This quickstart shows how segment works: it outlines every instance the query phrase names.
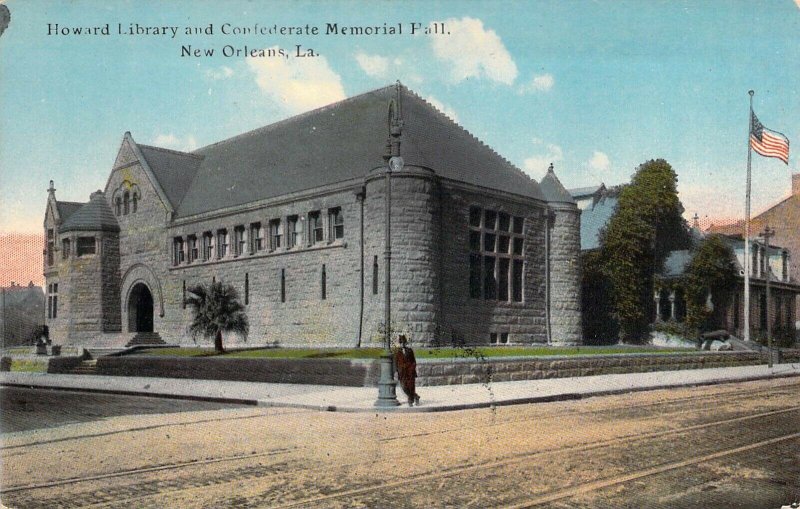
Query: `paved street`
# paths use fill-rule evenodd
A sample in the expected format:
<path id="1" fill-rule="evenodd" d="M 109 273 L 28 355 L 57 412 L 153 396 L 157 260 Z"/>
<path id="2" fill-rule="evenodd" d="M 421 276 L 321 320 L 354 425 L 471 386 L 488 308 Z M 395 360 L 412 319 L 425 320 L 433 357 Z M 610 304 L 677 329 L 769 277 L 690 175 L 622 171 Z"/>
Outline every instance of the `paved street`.
<path id="1" fill-rule="evenodd" d="M 479 507 L 779 508 L 800 496 L 800 382 L 796 378 L 639 393 L 571 401 L 436 413 L 402 414 L 336 413 L 299 409 L 243 407 L 114 396 L 80 395 L 80 408 L 91 409 L 95 400 L 103 406 L 62 420 L 53 415 L 76 403 L 73 395 L 48 393 L 3 389 L 3 427 L 3 445 L 3 502 L 7 507 L 34 508 L 69 507 L 192 507 Z M 16 413 L 32 412 L 42 419 L 18 420 Z M 27 404 L 7 407 L 8 402 L 27 400 Z"/>

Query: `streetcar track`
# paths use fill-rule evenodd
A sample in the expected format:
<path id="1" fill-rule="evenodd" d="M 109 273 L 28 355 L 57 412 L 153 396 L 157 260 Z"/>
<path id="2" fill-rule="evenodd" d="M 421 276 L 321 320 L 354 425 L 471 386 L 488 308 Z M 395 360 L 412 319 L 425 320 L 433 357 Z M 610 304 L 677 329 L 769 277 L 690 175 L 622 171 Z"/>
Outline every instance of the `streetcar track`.
<path id="1" fill-rule="evenodd" d="M 709 399 L 728 398 L 740 395 L 752 396 L 761 393 L 767 393 L 771 396 L 791 395 L 790 391 L 779 392 L 772 388 L 750 390 L 745 389 L 727 392 L 720 394 L 688 396 L 664 401 L 662 400 L 640 404 L 622 404 L 598 411 L 593 409 L 576 411 L 570 410 L 559 410 L 543 416 L 536 416 L 537 421 L 563 418 L 565 414 L 571 417 L 578 417 L 588 415 L 595 416 L 617 412 L 621 410 L 642 410 L 647 408 L 701 401 Z M 414 438 L 418 438 L 459 431 L 469 428 L 474 429 L 474 425 L 445 428 L 447 429 L 406 434 L 377 439 L 381 442 L 389 442 Z M 522 423 L 532 420 L 528 417 L 522 417 L 511 419 L 499 420 L 481 425 L 481 429 L 510 424 Z M 780 387 L 781 390 L 794 387 L 800 387 L 799 383 L 792 383 Z"/>
<path id="2" fill-rule="evenodd" d="M 517 464 L 536 457 L 555 454 L 581 452 L 648 439 L 658 438 L 686 433 L 729 424 L 800 411 L 800 405 L 794 407 L 710 422 L 681 428 L 626 436 L 592 443 L 521 453 L 498 460 L 471 465 L 458 466 L 414 476 L 407 476 L 402 479 L 294 501 L 273 507 L 282 509 L 312 505 L 319 502 L 360 495 L 381 490 L 405 486 L 412 483 L 450 477 L 474 471 Z M 104 479 L 108 477 L 120 477 L 145 473 L 152 471 L 183 468 L 203 464 L 198 462 L 160 466 L 153 469 L 141 469 L 84 478 L 75 478 L 37 486 L 19 487 L 7 490 L 0 490 L 0 494 L 11 491 L 18 492 L 50 487 L 51 484 L 57 486 Z M 208 489 L 208 485 L 202 485 L 160 492 L 92 504 L 85 507 L 101 507 L 177 492 L 183 493 Z M 250 454 L 232 458 L 218 458 L 204 463 L 218 463 L 246 459 L 259 456 Z M 360 463 L 346 463 L 338 465 L 332 465 L 328 468 L 338 468 L 356 465 Z M 725 455 L 724 451 L 712 454 Z M 215 484 L 224 484 L 231 481 L 223 481 Z M 735 450 L 748 446 L 741 446 L 728 451 Z M 800 436 L 800 432 L 789 436 Z M 649 471 L 657 467 L 652 467 L 643 471 Z"/>
<path id="3" fill-rule="evenodd" d="M 0 489 L 0 494 L 4 494 L 67 485 L 119 477 L 149 473 L 217 463 L 236 461 L 255 458 L 273 456 L 281 454 L 287 454 L 295 450 L 286 448 L 268 451 L 261 453 L 254 453 L 242 454 L 202 460 L 191 461 L 127 470 L 91 476 L 65 479 L 43 483 Z"/>
<path id="4" fill-rule="evenodd" d="M 800 432 L 753 443 L 675 462 L 667 463 L 619 476 L 594 481 L 556 490 L 550 493 L 537 496 L 531 500 L 521 503 L 504 506 L 505 509 L 524 509 L 591 492 L 650 476 L 714 460 L 728 456 L 775 444 L 785 441 L 800 438 Z"/>
<path id="5" fill-rule="evenodd" d="M 190 421 L 151 425 L 104 432 L 58 438 L 22 444 L 6 446 L 0 446 L 0 456 L 5 451 L 27 447 L 31 447 L 67 441 L 101 437 L 130 432 L 136 432 L 175 426 L 202 424 L 208 423 L 249 419 L 267 417 L 275 415 L 281 416 L 301 413 L 305 410 L 288 410 L 284 412 L 272 414 L 259 414 L 244 416 L 229 417 L 209 419 L 203 419 Z M 87 424 L 84 422 L 72 423 L 72 425 L 79 424 Z M 42 428 L 31 431 L 42 432 Z M 10 457 L 13 455 L 2 455 L 5 457 Z"/>

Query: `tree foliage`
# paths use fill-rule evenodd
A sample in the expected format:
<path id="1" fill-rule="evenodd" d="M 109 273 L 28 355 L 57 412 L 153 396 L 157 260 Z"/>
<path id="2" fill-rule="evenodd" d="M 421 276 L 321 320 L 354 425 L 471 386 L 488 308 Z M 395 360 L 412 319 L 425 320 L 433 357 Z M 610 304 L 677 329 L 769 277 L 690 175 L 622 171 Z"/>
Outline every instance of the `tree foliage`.
<path id="1" fill-rule="evenodd" d="M 196 285 L 188 289 L 189 295 L 186 302 L 193 311 L 193 318 L 188 330 L 196 341 L 198 335 L 208 338 L 214 337 L 215 351 L 223 353 L 222 332 L 231 332 L 239 334 L 246 340 L 249 330 L 249 324 L 243 306 L 239 301 L 238 294 L 233 286 L 219 282 L 215 282 L 209 285 L 205 284 Z"/>
<path id="2" fill-rule="evenodd" d="M 733 250 L 718 236 L 709 236 L 697 248 L 685 271 L 684 280 L 684 285 L 686 293 L 687 317 L 687 325 L 692 329 L 699 332 L 721 326 L 721 312 L 728 307 L 737 283 L 738 278 Z M 709 291 L 713 309 L 707 306 Z"/>
<path id="3" fill-rule="evenodd" d="M 601 235 L 600 256 L 602 260 L 602 271 L 607 277 L 610 285 L 613 314 L 622 341 L 636 343 L 645 340 L 653 311 L 653 288 L 654 274 L 660 270 L 669 251 L 688 248 L 690 244 L 687 225 L 682 216 L 684 210 L 677 195 L 677 176 L 669 163 L 662 159 L 648 161 L 638 167 L 629 185 L 625 186 L 619 194 L 617 208 Z"/>

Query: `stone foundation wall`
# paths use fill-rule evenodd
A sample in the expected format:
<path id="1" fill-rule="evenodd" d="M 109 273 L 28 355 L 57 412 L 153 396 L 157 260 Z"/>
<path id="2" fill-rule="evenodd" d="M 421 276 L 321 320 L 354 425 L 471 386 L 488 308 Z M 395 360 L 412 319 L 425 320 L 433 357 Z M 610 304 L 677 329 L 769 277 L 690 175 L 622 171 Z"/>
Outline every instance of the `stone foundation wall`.
<path id="1" fill-rule="evenodd" d="M 709 353 L 665 354 L 633 354 L 581 357 L 498 358 L 482 360 L 472 358 L 422 360 L 417 364 L 418 386 L 452 385 L 629 373 L 755 365 L 765 363 L 767 358 L 755 352 L 715 352 Z M 371 387 L 376 385 L 379 373 L 378 360 L 314 359 L 253 359 L 110 356 L 97 358 L 98 374 L 116 376 L 134 376 L 286 383 Z M 80 362 L 79 358 L 50 358 L 48 373 L 66 372 Z M 800 350 L 783 350 L 781 362 L 800 362 Z"/>
<path id="2" fill-rule="evenodd" d="M 660 354 L 656 355 L 640 354 L 632 354 L 584 357 L 558 357 L 527 359 L 519 358 L 501 358 L 481 360 L 470 358 L 448 360 L 424 361 L 417 364 L 418 379 L 416 385 L 425 386 L 468 384 L 572 377 L 662 371 L 755 365 L 765 363 L 767 358 L 755 352 L 716 352 L 714 353 Z M 800 350 L 787 350 L 782 353 L 782 362 L 800 362 Z"/>

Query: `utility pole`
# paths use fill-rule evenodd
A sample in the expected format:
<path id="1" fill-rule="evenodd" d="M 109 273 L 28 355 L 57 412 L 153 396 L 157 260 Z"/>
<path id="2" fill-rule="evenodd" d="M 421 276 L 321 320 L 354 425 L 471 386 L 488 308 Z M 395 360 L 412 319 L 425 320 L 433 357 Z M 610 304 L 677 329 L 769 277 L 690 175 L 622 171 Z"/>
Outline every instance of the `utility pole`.
<path id="1" fill-rule="evenodd" d="M 772 329 L 770 313 L 770 278 L 771 272 L 769 252 L 769 238 L 775 235 L 775 230 L 766 225 L 764 230 L 759 236 L 764 239 L 764 245 L 765 269 L 764 273 L 766 293 L 766 312 L 768 351 L 768 367 L 773 367 L 772 348 Z"/>

